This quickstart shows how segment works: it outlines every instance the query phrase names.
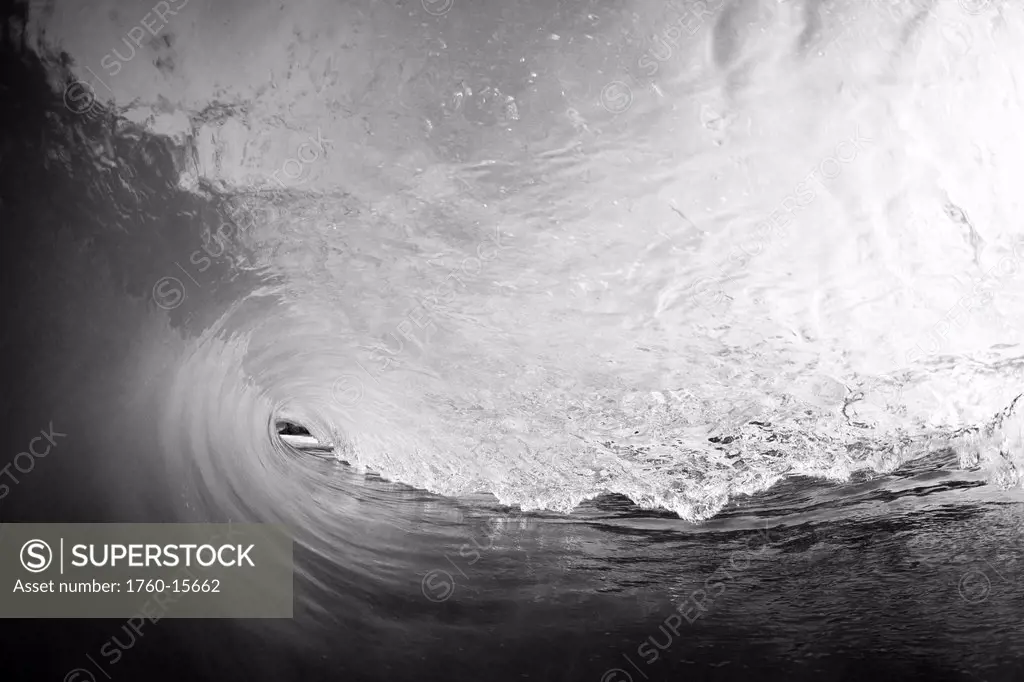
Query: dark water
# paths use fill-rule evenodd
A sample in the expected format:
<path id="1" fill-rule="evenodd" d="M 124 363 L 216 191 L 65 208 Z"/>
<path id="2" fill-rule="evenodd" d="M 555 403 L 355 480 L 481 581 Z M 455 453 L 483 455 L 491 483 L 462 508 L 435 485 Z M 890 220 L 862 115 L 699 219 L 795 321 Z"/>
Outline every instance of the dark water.
<path id="1" fill-rule="evenodd" d="M 324 435 L 330 431 L 309 401 L 294 401 L 309 385 L 289 382 L 288 362 L 317 363 L 318 356 L 282 339 L 288 332 L 308 341 L 316 330 L 290 327 L 288 292 L 276 271 L 247 263 L 245 249 L 217 259 L 190 286 L 187 304 L 167 310 L 155 305 L 151 287 L 161 273 L 174 273 L 224 214 L 224 199 L 211 189 L 189 195 L 176 188 L 176 149 L 103 111 L 86 121 L 67 112 L 37 58 L 6 39 L 3 54 L 2 160 L 4 453 L 16 453 L 43 428 L 65 434 L 48 457 L 37 459 L 0 501 L 0 521 L 14 522 L 280 522 L 296 539 L 295 618 L 287 621 L 158 621 L 135 635 L 120 620 L 4 622 L 2 680 L 602 680 L 909 679 L 1005 681 L 1024 679 L 1024 535 L 1020 500 L 986 485 L 982 476 L 960 469 L 955 454 L 942 450 L 888 474 L 859 474 L 846 484 L 792 477 L 761 494 L 735 500 L 701 526 L 608 495 L 584 503 L 571 514 L 523 513 L 482 495 L 444 498 L 385 481 L 342 464 L 288 450 L 274 437 L 275 418 L 285 412 Z M 107 168 L 89 151 L 97 144 L 108 145 L 119 164 Z"/>

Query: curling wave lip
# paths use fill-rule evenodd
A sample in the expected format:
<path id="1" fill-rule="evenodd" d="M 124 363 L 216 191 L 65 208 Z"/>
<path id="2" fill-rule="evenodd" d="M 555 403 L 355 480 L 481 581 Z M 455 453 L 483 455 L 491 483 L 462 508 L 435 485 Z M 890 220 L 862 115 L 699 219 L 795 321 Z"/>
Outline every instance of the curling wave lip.
<path id="1" fill-rule="evenodd" d="M 281 434 L 278 436 L 284 443 L 298 450 L 303 451 L 326 453 L 334 453 L 334 446 L 323 444 L 313 436 Z"/>

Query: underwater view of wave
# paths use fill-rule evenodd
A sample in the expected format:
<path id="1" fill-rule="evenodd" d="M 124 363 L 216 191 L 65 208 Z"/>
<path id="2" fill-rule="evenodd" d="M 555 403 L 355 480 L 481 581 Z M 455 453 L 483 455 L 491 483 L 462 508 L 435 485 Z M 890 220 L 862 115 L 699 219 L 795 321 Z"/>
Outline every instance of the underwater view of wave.
<path id="1" fill-rule="evenodd" d="M 20 2 L 4 25 L 0 147 L 6 464 L 0 479 L 0 546 L 8 523 L 278 523 L 294 541 L 294 617 L 274 620 L 142 618 L 131 620 L 6 620 L 4 680 L 576 680 L 904 679 L 1006 681 L 1024 679 L 1024 207 L 1021 201 L 1024 10 L 996 0 L 916 2 L 492 2 L 212 3 Z"/>

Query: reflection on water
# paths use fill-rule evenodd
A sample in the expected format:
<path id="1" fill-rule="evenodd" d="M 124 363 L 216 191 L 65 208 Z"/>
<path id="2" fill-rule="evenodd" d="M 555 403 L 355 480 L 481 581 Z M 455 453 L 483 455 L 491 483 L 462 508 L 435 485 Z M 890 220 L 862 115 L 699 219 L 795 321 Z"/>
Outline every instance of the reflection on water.
<path id="1" fill-rule="evenodd" d="M 296 616 L 288 622 L 155 622 L 128 644 L 123 622 L 69 624 L 58 638 L 45 622 L 22 623 L 15 646 L 45 638 L 53 655 L 17 665 L 56 677 L 78 667 L 115 679 L 481 679 L 595 680 L 840 678 L 1013 680 L 1024 674 L 1022 516 L 1019 491 L 993 486 L 990 420 L 927 420 L 936 387 L 920 368 L 871 374 L 842 351 L 839 311 L 871 303 L 870 278 L 862 271 L 846 277 L 844 248 L 818 254 L 820 267 L 791 268 L 785 256 L 819 249 L 807 235 L 755 230 L 736 252 L 737 208 L 724 208 L 702 175 L 763 177 L 777 147 L 726 157 L 715 151 L 754 143 L 723 123 L 714 139 L 681 136 L 670 149 L 664 140 L 681 120 L 638 97 L 618 119 L 605 107 L 575 108 L 565 127 L 583 135 L 582 144 L 556 139 L 534 157 L 440 159 L 402 190 L 371 196 L 224 196 L 208 187 L 188 195 L 177 188 L 169 144 L 107 115 L 85 121 L 68 116 L 34 58 L 5 48 L 5 79 L 24 96 L 4 111 L 4 225 L 4 283 L 16 293 L 5 315 L 4 356 L 15 388 L 3 401 L 12 453 L 49 423 L 67 437 L 4 495 L 2 520 L 248 521 L 282 523 L 296 539 Z M 785 191 L 760 187 L 760 208 L 795 207 L 866 230 L 846 204 L 855 158 L 804 206 L 807 172 L 858 147 L 858 126 L 832 120 L 826 136 L 778 164 Z M 460 80 L 464 101 L 444 111 L 485 127 L 516 123 L 504 98 L 529 99 L 501 84 L 477 85 L 471 70 Z M 1015 361 L 991 357 L 982 369 L 1001 409 L 1013 396 Z M 276 437 L 279 418 L 301 424 L 335 456 L 300 451 Z M 784 148 L 798 133 L 749 104 L 750 130 L 774 130 Z M 110 163 L 101 163 L 89 142 L 102 139 Z M 236 228 L 226 236 L 210 229 L 227 216 Z M 976 378 L 957 364 L 935 375 Z M 698 277 L 710 284 L 696 297 L 687 287 Z M 854 346 L 870 356 L 870 328 Z M 1009 460 L 1002 483 L 1016 482 Z"/>

